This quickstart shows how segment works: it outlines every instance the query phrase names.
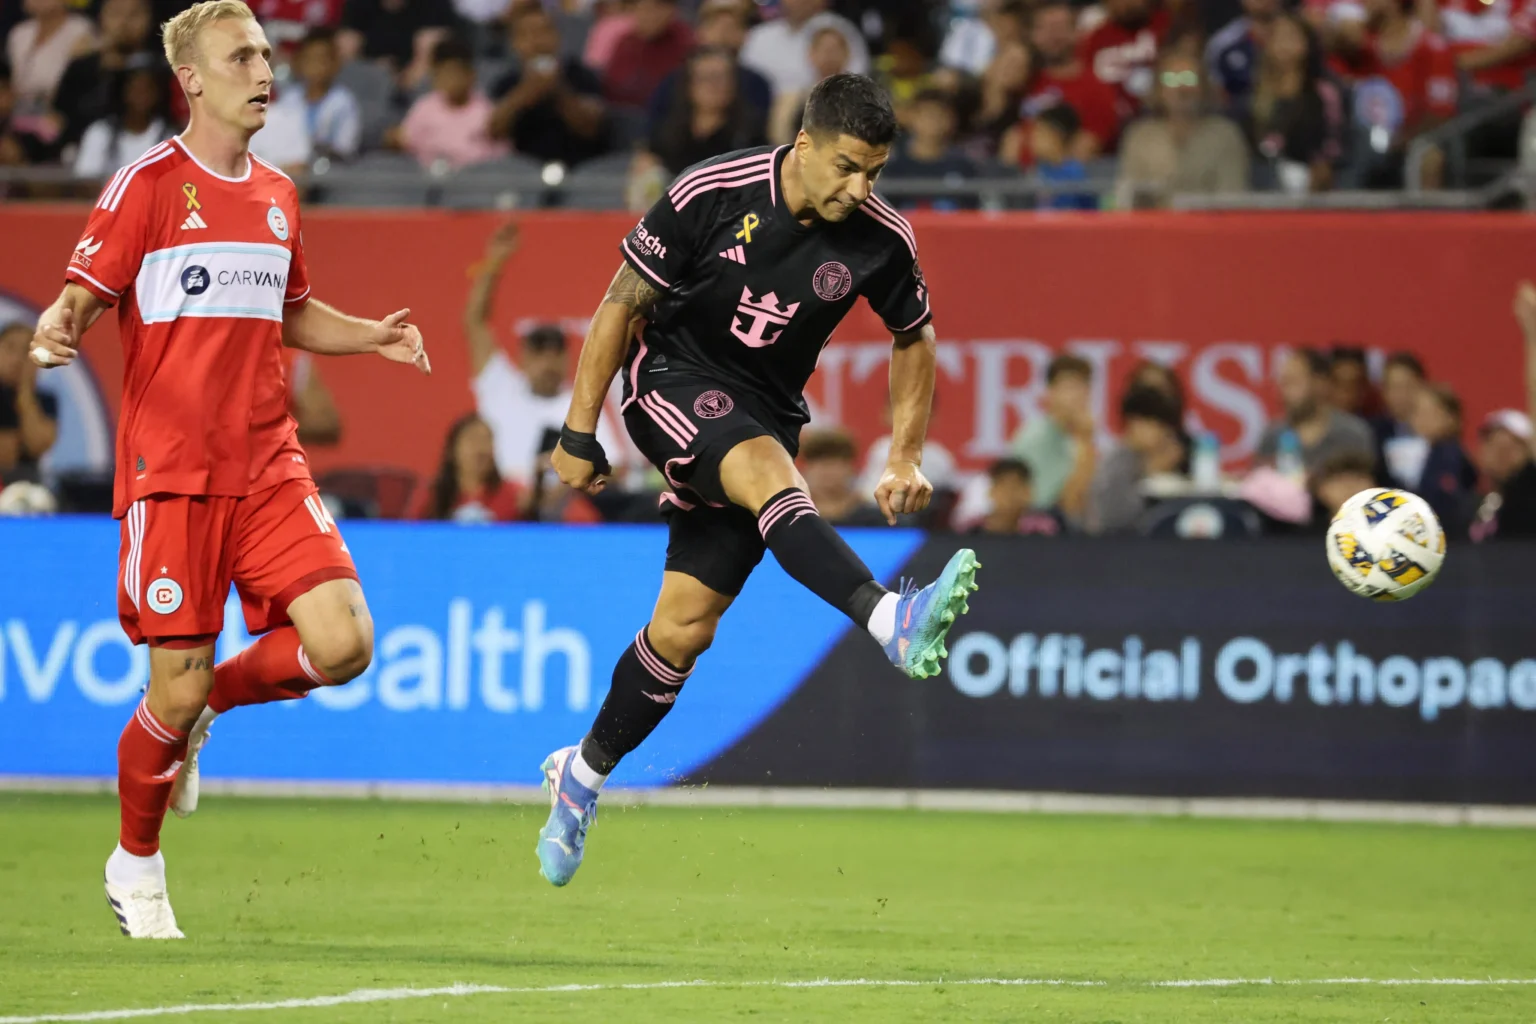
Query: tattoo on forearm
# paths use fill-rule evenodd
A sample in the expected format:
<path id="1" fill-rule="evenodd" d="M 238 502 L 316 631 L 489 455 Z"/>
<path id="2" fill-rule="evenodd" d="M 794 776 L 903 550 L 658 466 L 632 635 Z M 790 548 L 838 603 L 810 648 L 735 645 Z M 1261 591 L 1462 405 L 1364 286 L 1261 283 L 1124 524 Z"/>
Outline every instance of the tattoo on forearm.
<path id="1" fill-rule="evenodd" d="M 628 307 L 635 316 L 647 316 L 659 296 L 659 292 L 649 284 L 626 262 L 621 267 L 611 283 L 604 299 L 604 303 L 614 303 Z"/>
<path id="2" fill-rule="evenodd" d="M 212 659 L 205 657 L 198 657 L 184 659 L 184 671 L 205 671 L 210 670 L 213 666 Z"/>

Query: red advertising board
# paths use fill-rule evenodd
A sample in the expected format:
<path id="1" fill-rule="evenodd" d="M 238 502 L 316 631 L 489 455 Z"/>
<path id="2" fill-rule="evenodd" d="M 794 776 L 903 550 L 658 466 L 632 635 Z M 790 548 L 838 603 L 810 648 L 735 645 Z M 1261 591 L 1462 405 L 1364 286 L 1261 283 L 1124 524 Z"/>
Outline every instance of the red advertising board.
<path id="1" fill-rule="evenodd" d="M 1464 398 L 1471 423 L 1492 407 L 1523 404 L 1522 346 L 1509 309 L 1515 283 L 1536 273 L 1529 220 L 1522 216 L 1439 214 L 1112 214 L 1006 215 L 926 213 L 913 216 L 941 345 L 934 437 L 973 467 L 1004 451 L 1010 434 L 1036 409 L 1047 359 L 1065 348 L 1084 354 L 1099 371 L 1094 398 L 1106 432 L 1124 377 L 1140 358 L 1176 365 L 1188 388 L 1197 424 L 1217 432 L 1229 462 L 1245 459 L 1274 406 L 1273 373 L 1277 354 L 1287 346 L 1349 342 L 1383 353 L 1408 348 Z M 383 463 L 431 472 L 449 422 L 472 406 L 460 316 L 472 266 L 501 215 L 485 213 L 335 211 L 317 208 L 307 212 L 303 232 L 316 296 L 349 312 L 376 317 L 408 305 L 428 340 L 436 373 L 428 381 L 384 360 L 352 358 L 319 364 L 344 416 L 344 439 L 338 447 L 313 453 L 316 468 Z M 634 221 L 630 214 L 524 213 L 522 247 L 508 266 L 495 309 L 505 342 L 515 344 L 516 324 L 563 320 L 579 333 L 618 264 L 617 243 Z M 81 206 L 12 206 L 0 213 L 0 318 L 32 314 L 55 296 L 87 212 Z M 865 442 L 883 433 L 884 378 L 889 342 L 873 314 L 861 303 L 829 345 L 809 392 L 819 422 L 840 422 Z M 110 316 L 88 336 L 85 346 L 110 417 L 116 405 L 122 361 Z"/>

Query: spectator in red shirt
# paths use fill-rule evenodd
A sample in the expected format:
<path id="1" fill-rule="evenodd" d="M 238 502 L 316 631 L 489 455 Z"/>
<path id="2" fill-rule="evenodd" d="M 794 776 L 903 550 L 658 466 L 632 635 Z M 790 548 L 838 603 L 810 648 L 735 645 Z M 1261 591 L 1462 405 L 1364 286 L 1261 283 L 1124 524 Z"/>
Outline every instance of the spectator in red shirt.
<path id="1" fill-rule="evenodd" d="M 694 42 L 692 30 L 678 15 L 676 0 L 637 0 L 633 8 L 633 21 L 629 29 L 619 40 L 605 70 L 604 87 L 606 98 L 614 104 L 636 108 L 645 108 L 659 85 L 686 61 Z"/>
<path id="2" fill-rule="evenodd" d="M 1030 34 L 1039 62 L 1038 70 L 1027 90 L 1023 108 L 1024 117 L 1028 118 L 1048 106 L 1064 102 L 1074 108 L 1083 126 L 1070 145 L 1070 156 L 1085 162 L 1115 149 L 1122 123 L 1131 113 L 1130 105 L 1118 91 L 1094 75 L 1078 54 L 1075 10 L 1067 0 L 1044 0 L 1034 11 Z"/>
<path id="3" fill-rule="evenodd" d="M 1401 187 L 1405 151 L 1410 141 L 1455 114 L 1458 97 L 1457 73 L 1453 56 L 1443 38 L 1429 31 L 1409 13 L 1405 0 L 1366 0 L 1367 30 L 1362 50 L 1348 58 L 1354 81 L 1354 112 L 1358 123 L 1367 130 L 1373 157 L 1363 171 L 1366 187 Z M 1438 187 L 1443 163 L 1437 149 L 1425 168 L 1425 186 Z"/>
<path id="4" fill-rule="evenodd" d="M 1161 46 L 1167 36 L 1171 21 L 1168 11 L 1153 0 L 1104 0 L 1106 20 L 1082 39 L 1079 57 L 1098 79 L 1121 90 L 1127 98 L 1139 107 L 1147 103 L 1152 93 L 1154 70 Z"/>
<path id="5" fill-rule="evenodd" d="M 495 463 L 493 435 L 488 424 L 476 414 L 460 417 L 452 426 L 446 438 L 438 472 L 430 487 L 419 492 L 412 518 L 466 522 L 507 522 L 523 518 L 524 493 L 514 482 L 501 478 Z"/>
<path id="6" fill-rule="evenodd" d="M 1506 91 L 1520 88 L 1536 64 L 1536 5 L 1529 0 L 1433 0 L 1418 4 L 1418 11 L 1427 28 L 1444 36 L 1455 55 L 1458 69 L 1471 73 L 1476 84 L 1489 90 Z"/>

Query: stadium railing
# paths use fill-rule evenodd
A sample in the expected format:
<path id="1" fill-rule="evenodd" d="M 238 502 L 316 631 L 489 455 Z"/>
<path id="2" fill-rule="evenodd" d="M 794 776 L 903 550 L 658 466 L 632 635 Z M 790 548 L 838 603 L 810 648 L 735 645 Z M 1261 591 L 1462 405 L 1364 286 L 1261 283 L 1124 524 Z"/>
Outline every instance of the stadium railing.
<path id="1" fill-rule="evenodd" d="M 1469 144 L 1474 132 L 1501 121 L 1521 115 L 1536 99 L 1536 82 L 1462 113 L 1414 139 L 1407 151 L 1404 170 L 1405 188 L 1408 193 L 1425 194 L 1426 164 L 1437 150 L 1445 154 L 1447 181 L 1458 185 L 1492 178 L 1495 186 L 1519 174 L 1509 168 L 1507 161 L 1481 161 L 1470 157 Z"/>

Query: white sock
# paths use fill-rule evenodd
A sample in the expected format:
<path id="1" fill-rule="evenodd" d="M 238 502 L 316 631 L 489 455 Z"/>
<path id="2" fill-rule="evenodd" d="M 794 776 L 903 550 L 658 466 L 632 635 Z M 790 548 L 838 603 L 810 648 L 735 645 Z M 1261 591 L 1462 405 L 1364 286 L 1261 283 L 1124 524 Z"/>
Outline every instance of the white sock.
<path id="1" fill-rule="evenodd" d="M 165 862 L 160 850 L 148 857 L 132 855 L 119 844 L 110 856 L 106 866 L 106 876 L 114 885 L 130 889 L 146 880 L 157 882 L 163 886 L 165 881 Z"/>
<path id="2" fill-rule="evenodd" d="M 599 791 L 608 778 L 606 774 L 600 774 L 587 763 L 579 747 L 572 760 L 571 765 L 572 776 L 582 785 L 595 792 Z"/>
<path id="3" fill-rule="evenodd" d="M 896 592 L 887 592 L 878 602 L 867 624 L 868 633 L 882 646 L 889 643 L 894 636 L 896 625 L 896 613 L 899 597 Z"/>

